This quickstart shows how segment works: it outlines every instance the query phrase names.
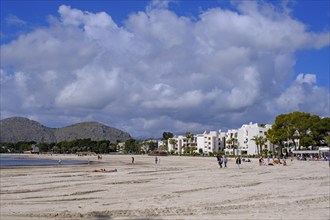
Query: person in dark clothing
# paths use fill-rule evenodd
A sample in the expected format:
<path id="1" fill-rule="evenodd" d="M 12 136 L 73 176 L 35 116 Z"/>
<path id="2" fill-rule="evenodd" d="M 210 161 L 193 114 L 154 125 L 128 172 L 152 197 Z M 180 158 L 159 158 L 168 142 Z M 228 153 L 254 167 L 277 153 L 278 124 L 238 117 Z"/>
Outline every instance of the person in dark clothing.
<path id="1" fill-rule="evenodd" d="M 220 167 L 221 168 L 222 168 L 223 160 L 222 156 L 221 155 L 217 155 L 217 160 Z"/>
<path id="2" fill-rule="evenodd" d="M 240 156 L 239 155 L 236 159 L 236 163 L 238 167 L 239 168 L 240 168 L 241 160 Z"/>

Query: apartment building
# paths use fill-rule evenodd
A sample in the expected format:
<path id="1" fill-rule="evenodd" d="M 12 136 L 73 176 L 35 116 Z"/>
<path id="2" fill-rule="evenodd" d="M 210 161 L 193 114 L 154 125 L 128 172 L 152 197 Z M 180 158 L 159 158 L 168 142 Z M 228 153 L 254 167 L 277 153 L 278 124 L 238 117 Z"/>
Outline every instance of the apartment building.
<path id="1" fill-rule="evenodd" d="M 225 154 L 236 155 L 238 155 L 238 144 L 239 146 L 238 139 L 238 130 L 236 129 L 230 129 L 232 130 L 228 130 L 225 135 L 225 148 L 224 150 Z"/>
<path id="2" fill-rule="evenodd" d="M 251 140 L 255 137 L 261 137 L 266 138 L 266 132 L 270 129 L 272 125 L 268 124 L 256 124 L 251 123 L 247 124 L 242 125 L 242 127 L 237 130 L 238 154 L 243 155 L 257 155 L 258 153 L 258 149 L 256 144 L 254 140 Z M 261 146 L 261 149 L 266 149 L 272 151 L 273 151 L 273 145 L 268 141 L 267 140 L 263 146 Z"/>
<path id="3" fill-rule="evenodd" d="M 187 138 L 185 136 L 181 135 L 176 135 L 172 138 L 169 138 L 168 141 L 168 150 L 169 152 L 173 152 L 178 154 L 182 154 L 183 152 L 183 147 L 185 146 L 186 140 Z"/>
<path id="4" fill-rule="evenodd" d="M 191 152 L 200 153 L 200 149 L 205 154 L 211 153 L 209 152 L 215 153 L 219 152 L 224 149 L 225 145 L 225 132 L 215 131 L 208 131 L 210 132 L 205 131 L 203 134 L 199 134 L 195 135 L 191 138 L 187 138 L 187 137 L 182 135 L 174 136 L 175 137 L 169 139 L 168 142 L 168 148 L 169 152 L 172 152 L 180 154 L 187 152 L 187 149 L 191 150 Z"/>
<path id="5" fill-rule="evenodd" d="M 195 152 L 199 152 L 198 153 L 201 151 L 205 154 L 207 154 L 211 152 L 213 153 L 217 153 L 224 149 L 225 145 L 225 132 L 217 131 L 212 131 L 208 132 L 206 130 L 203 134 L 199 134 L 195 135 L 196 141 L 196 148 Z"/>
<path id="6" fill-rule="evenodd" d="M 175 136 L 168 140 L 168 151 L 180 154 L 187 152 L 187 148 L 191 152 L 200 153 L 201 151 L 205 154 L 211 153 L 217 153 L 222 151 L 226 154 L 233 155 L 258 155 L 258 148 L 254 140 L 251 140 L 255 137 L 266 137 L 266 132 L 271 128 L 271 124 L 256 124 L 251 123 L 247 124 L 243 124 L 241 128 L 228 130 L 227 132 L 215 131 L 206 131 L 202 134 L 197 134 L 192 138 L 188 138 L 182 135 Z M 264 145 L 260 148 L 267 149 L 273 152 L 273 145 L 267 140 Z"/>

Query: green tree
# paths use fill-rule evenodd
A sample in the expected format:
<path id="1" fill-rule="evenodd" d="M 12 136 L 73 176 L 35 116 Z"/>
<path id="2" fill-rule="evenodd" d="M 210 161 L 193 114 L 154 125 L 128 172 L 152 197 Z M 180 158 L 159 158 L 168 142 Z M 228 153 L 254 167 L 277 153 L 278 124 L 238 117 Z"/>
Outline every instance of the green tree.
<path id="1" fill-rule="evenodd" d="M 125 144 L 124 151 L 127 153 L 140 153 L 140 148 L 139 144 L 135 139 L 132 138 L 128 139 L 126 142 L 125 140 Z"/>
<path id="2" fill-rule="evenodd" d="M 165 143 L 166 147 L 168 147 L 168 139 L 173 138 L 174 137 L 173 133 L 169 132 L 163 132 L 163 139 L 162 139 Z"/>
<path id="3" fill-rule="evenodd" d="M 186 153 L 190 153 L 191 154 L 194 149 L 194 147 L 190 145 L 193 144 L 193 140 L 194 136 L 193 133 L 189 132 L 186 132 L 186 136 L 185 134 L 186 138 L 185 140 L 186 142 L 185 151 Z"/>
<path id="4" fill-rule="evenodd" d="M 169 132 L 163 132 L 163 140 L 168 140 L 169 138 L 173 138 L 174 137 L 173 133 Z"/>
<path id="5" fill-rule="evenodd" d="M 266 134 L 267 139 L 272 143 L 277 145 L 278 154 L 282 155 L 282 150 L 286 143 L 289 147 L 293 146 L 297 150 L 297 140 L 299 141 L 299 145 L 306 147 L 312 145 L 317 145 L 321 143 L 326 132 L 330 130 L 330 118 L 325 118 L 321 119 L 316 115 L 310 115 L 310 113 L 300 112 L 293 112 L 291 113 L 278 115 L 275 120 L 275 122 L 270 130 Z"/>
<path id="6" fill-rule="evenodd" d="M 147 142 L 147 143 L 149 151 L 153 151 L 157 149 L 157 143 L 153 142 L 155 141 L 150 140 L 148 141 Z"/>
<path id="7" fill-rule="evenodd" d="M 330 135 L 328 135 L 324 137 L 324 139 L 329 147 L 330 147 Z"/>
<path id="8" fill-rule="evenodd" d="M 330 133 L 330 118 L 318 118 L 318 120 L 316 119 L 313 120 L 313 124 L 311 127 L 311 135 L 316 145 L 320 145 L 325 144 L 323 143 L 327 141 L 325 139 Z"/>

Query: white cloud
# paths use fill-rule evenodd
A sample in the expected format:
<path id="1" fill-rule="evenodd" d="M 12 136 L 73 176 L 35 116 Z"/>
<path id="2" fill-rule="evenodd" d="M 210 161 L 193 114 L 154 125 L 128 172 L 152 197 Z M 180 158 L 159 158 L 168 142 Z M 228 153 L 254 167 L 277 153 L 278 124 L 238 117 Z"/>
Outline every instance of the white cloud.
<path id="1" fill-rule="evenodd" d="M 302 73 L 298 75 L 296 79 L 297 82 L 303 84 L 303 83 L 307 83 L 307 84 L 311 85 L 316 83 L 316 75 L 312 74 L 302 74 Z"/>
<path id="2" fill-rule="evenodd" d="M 286 89 L 276 100 L 279 107 L 287 111 L 293 111 L 303 109 L 308 112 L 316 112 L 321 115 L 329 115 L 329 97 L 330 99 L 329 93 L 325 88 L 321 88 L 315 85 L 316 81 L 316 75 L 312 74 L 299 74 L 296 79 L 291 86 Z"/>
<path id="3" fill-rule="evenodd" d="M 19 25 L 17 26 L 25 25 L 26 23 L 26 22 L 14 15 L 10 14 L 5 20 L 7 25 Z"/>
<path id="4" fill-rule="evenodd" d="M 295 51 L 307 48 L 321 48 L 329 45 L 329 33 L 313 33 L 308 31 L 304 24 L 292 18 L 287 9 L 279 10 L 268 4 L 245 1 L 237 5 L 238 12 L 217 8 L 210 9 L 201 13 L 196 20 L 181 16 L 168 9 L 168 1 L 155 1 L 147 6 L 146 10 L 130 14 L 123 26 L 118 26 L 106 12 L 92 13 L 63 5 L 58 9 L 59 19 L 52 18 L 52 22 L 47 28 L 39 28 L 21 36 L 16 40 L 1 46 L 1 115 L 27 115 L 37 118 L 51 126 L 60 126 L 81 120 L 94 120 L 127 130 L 133 135 L 160 136 L 164 130 L 175 132 L 196 131 L 224 128 L 231 128 L 259 119 L 261 123 L 272 122 L 275 115 L 291 110 L 310 111 L 317 114 L 326 114 L 329 91 L 316 85 L 317 79 L 315 74 L 299 74 L 294 82 L 290 81 L 294 77 Z"/>

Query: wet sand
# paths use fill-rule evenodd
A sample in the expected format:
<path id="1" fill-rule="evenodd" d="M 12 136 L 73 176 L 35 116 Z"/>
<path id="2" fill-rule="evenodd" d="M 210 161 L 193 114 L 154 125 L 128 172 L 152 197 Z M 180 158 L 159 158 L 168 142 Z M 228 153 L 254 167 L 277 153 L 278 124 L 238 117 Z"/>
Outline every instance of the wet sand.
<path id="1" fill-rule="evenodd" d="M 330 170 L 327 161 L 288 161 L 288 166 L 277 165 L 273 166 L 259 166 L 256 158 L 250 163 L 242 163 L 241 170 L 236 166 L 233 159 L 229 160 L 228 168 L 220 169 L 215 158 L 201 157 L 182 157 L 176 156 L 160 157 L 160 164 L 156 164 L 153 156 L 135 156 L 135 163 L 131 164 L 131 155 L 103 155 L 102 162 L 88 165 L 68 166 L 21 167 L 0 170 L 1 189 L 0 194 L 0 219 L 19 219 L 23 220 L 32 219 L 146 219 L 293 219 L 330 219 Z M 74 155 L 61 156 L 35 155 L 28 155 L 32 157 L 59 159 L 76 159 L 98 161 L 96 156 L 78 157 Z M 106 173 L 90 172 L 96 169 L 117 169 L 117 172 Z"/>

